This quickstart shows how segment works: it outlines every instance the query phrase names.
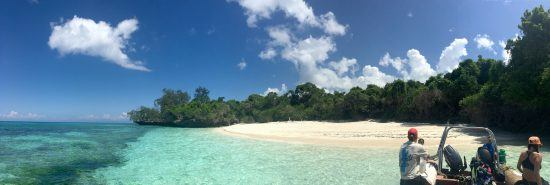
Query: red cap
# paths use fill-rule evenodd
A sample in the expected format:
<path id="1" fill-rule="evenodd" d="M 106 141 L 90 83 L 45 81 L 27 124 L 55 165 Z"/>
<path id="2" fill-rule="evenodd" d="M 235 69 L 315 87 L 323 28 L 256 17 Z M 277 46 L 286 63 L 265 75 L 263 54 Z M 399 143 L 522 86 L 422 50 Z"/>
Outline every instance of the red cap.
<path id="1" fill-rule="evenodd" d="M 410 136 L 413 135 L 414 137 L 418 137 L 418 133 L 416 129 L 415 128 L 411 128 L 408 130 L 408 134 L 406 135 Z"/>

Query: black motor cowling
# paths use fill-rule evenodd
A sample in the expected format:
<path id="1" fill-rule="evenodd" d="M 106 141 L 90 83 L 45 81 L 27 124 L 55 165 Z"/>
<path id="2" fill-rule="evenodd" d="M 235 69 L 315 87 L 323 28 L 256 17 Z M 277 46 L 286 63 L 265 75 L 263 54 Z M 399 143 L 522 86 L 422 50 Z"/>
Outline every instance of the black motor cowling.
<path id="1" fill-rule="evenodd" d="M 451 145 L 447 145 L 443 150 L 444 157 L 447 164 L 450 168 L 450 173 L 453 174 L 457 174 L 462 170 L 465 168 L 463 164 L 463 162 L 460 155 Z"/>

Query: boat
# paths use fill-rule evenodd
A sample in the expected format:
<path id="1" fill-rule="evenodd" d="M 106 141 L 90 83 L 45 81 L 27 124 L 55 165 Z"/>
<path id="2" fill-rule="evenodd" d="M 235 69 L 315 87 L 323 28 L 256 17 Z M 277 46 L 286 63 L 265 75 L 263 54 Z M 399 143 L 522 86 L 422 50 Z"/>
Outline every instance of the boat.
<path id="1" fill-rule="evenodd" d="M 491 155 L 481 147 L 477 149 L 477 153 L 476 156 L 472 156 L 468 164 L 465 156 L 461 156 L 458 151 L 454 149 L 451 145 L 446 145 L 447 137 L 450 130 L 458 130 L 479 131 L 486 132 L 491 139 L 490 141 L 495 148 L 495 152 L 499 152 L 497 143 L 493 133 L 490 129 L 483 127 L 451 126 L 446 126 L 443 132 L 437 153 L 437 173 L 435 181 L 435 185 L 471 185 L 486 184 L 507 185 L 511 185 L 515 184 L 522 179 L 521 173 L 508 166 L 503 162 L 499 161 L 499 157 L 494 157 L 494 159 L 488 159 L 484 153 Z M 445 161 L 446 165 L 444 168 L 443 161 Z"/>

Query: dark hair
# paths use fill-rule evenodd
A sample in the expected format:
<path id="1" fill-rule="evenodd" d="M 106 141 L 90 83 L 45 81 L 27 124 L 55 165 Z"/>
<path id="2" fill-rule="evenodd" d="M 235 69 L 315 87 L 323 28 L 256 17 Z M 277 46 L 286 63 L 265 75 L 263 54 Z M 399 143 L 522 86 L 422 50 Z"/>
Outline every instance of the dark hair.
<path id="1" fill-rule="evenodd" d="M 424 145 L 424 140 L 425 139 L 422 138 L 418 139 L 418 143 Z"/>
<path id="2" fill-rule="evenodd" d="M 528 144 L 527 149 L 528 147 L 528 150 L 532 148 L 537 152 L 539 152 L 540 146 L 541 145 L 533 144 Z"/>
<path id="3" fill-rule="evenodd" d="M 408 135 L 408 137 L 409 141 L 413 141 L 417 136 L 413 135 L 415 134 L 412 134 Z"/>

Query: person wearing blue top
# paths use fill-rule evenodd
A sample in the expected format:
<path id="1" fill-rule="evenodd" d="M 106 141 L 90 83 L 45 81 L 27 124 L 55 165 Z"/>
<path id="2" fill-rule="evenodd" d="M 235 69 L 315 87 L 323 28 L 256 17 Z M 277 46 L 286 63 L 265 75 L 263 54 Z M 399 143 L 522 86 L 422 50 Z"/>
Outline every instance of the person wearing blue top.
<path id="1" fill-rule="evenodd" d="M 498 157 L 496 152 L 495 151 L 495 146 L 493 146 L 492 140 L 491 136 L 488 136 L 487 139 L 487 141 L 482 147 L 487 149 L 488 150 L 491 157 L 491 161 L 495 161 L 493 160 Z"/>

